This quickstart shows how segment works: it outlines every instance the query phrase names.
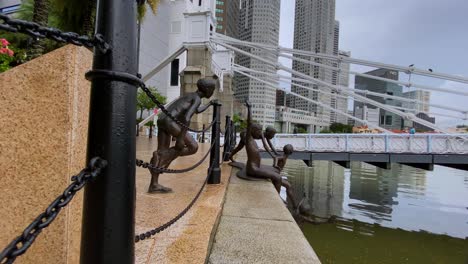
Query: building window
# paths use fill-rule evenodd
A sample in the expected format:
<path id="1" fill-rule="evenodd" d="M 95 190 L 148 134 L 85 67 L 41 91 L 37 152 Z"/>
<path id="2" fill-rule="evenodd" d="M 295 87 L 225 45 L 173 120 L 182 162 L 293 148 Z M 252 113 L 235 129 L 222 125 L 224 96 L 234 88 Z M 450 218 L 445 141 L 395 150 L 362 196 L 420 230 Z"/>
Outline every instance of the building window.
<path id="1" fill-rule="evenodd" d="M 179 72 L 179 59 L 174 59 L 171 64 L 171 68 L 170 83 L 171 86 L 178 86 L 179 84 L 179 80 L 178 76 Z"/>
<path id="2" fill-rule="evenodd" d="M 387 115 L 385 120 L 385 124 L 388 125 L 392 125 L 392 116 L 388 115 Z"/>

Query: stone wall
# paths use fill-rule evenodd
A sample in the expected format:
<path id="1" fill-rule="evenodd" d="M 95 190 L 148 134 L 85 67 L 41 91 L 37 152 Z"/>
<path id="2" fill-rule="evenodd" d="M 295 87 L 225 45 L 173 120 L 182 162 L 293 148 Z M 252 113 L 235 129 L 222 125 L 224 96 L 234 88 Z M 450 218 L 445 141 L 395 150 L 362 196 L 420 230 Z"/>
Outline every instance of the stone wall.
<path id="1" fill-rule="evenodd" d="M 92 67 L 92 53 L 85 48 L 68 45 L 27 63 L 0 74 L 0 153 L 0 196 L 2 217 L 0 219 L 0 245 L 2 249 L 14 238 L 58 196 L 70 182 L 70 177 L 80 171 L 85 166 L 90 90 L 90 83 L 84 79 L 84 73 Z M 40 234 L 28 252 L 18 258 L 16 263 L 79 263 L 79 258 L 82 212 L 82 190 L 67 207 L 63 209 L 53 223 Z"/>
<path id="2" fill-rule="evenodd" d="M 187 66 L 181 74 L 181 96 L 187 93 L 196 91 L 197 88 L 196 83 L 201 78 L 213 78 L 214 74 L 211 70 L 211 52 L 204 46 L 199 47 L 190 47 L 187 53 Z M 225 77 L 223 83 L 223 93 L 216 89 L 212 99 L 218 99 L 222 105 L 221 114 L 221 128 L 224 132 L 225 124 L 225 116 L 228 115 L 232 116 L 233 112 L 233 103 L 232 80 L 230 77 Z M 211 108 L 202 114 L 196 115 L 191 119 L 191 127 L 197 129 L 201 129 L 203 124 L 209 124 L 212 120 L 212 108 Z M 209 100 L 204 99 L 203 104 L 209 103 Z"/>

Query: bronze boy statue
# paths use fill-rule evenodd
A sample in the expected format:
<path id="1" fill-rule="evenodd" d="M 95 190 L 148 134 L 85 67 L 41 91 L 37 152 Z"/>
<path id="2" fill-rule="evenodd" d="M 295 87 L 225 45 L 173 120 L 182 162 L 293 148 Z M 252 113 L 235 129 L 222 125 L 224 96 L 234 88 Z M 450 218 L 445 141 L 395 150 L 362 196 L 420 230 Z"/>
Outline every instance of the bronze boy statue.
<path id="1" fill-rule="evenodd" d="M 285 145 L 283 148 L 284 155 L 282 157 L 276 150 L 271 141 L 276 134 L 276 129 L 270 126 L 268 126 L 263 134 L 262 142 L 265 149 L 273 159 L 273 167 L 277 168 L 280 172 L 283 170 L 287 160 L 289 156 L 293 153 L 294 149 L 292 145 L 290 144 Z M 229 158 L 233 163 L 238 163 L 234 160 L 233 156 L 239 152 L 245 145 L 245 139 L 246 131 L 240 132 L 240 142 L 236 147 L 231 153 Z M 232 165 L 238 165 L 234 164 Z M 238 167 L 240 166 L 235 166 Z"/>
<path id="2" fill-rule="evenodd" d="M 263 137 L 265 140 L 263 140 L 262 141 L 265 149 L 270 155 L 274 159 L 279 155 L 274 148 L 271 142 L 271 139 L 273 139 L 276 133 L 276 131 L 273 127 L 269 126 L 269 128 L 268 126 L 263 134 L 265 136 Z M 245 146 L 245 138 L 246 132 L 245 130 L 240 133 L 240 140 L 238 144 L 234 150 L 231 153 L 229 158 L 232 162 L 236 162 L 233 157 L 236 154 Z M 268 149 L 267 144 L 268 143 L 268 144 L 274 153 L 271 153 L 269 147 Z M 266 140 L 267 142 L 267 143 L 264 141 Z M 276 164 L 276 160 L 274 163 Z"/>
<path id="3" fill-rule="evenodd" d="M 277 161 L 275 165 L 273 166 L 278 169 L 280 170 L 278 171 L 282 171 L 284 168 L 286 164 L 288 158 L 294 151 L 294 149 L 292 145 L 290 144 L 288 144 L 283 147 L 283 151 L 284 155 L 280 157 L 277 158 Z"/>
<path id="4" fill-rule="evenodd" d="M 180 156 L 185 156 L 195 154 L 198 149 L 198 145 L 191 135 L 187 133 L 187 128 L 181 126 L 175 122 L 165 114 L 161 115 L 157 122 L 158 130 L 158 147 L 157 151 L 153 152 L 153 156 L 150 163 L 155 166 L 167 168 L 173 160 Z M 171 115 L 188 126 L 193 115 L 201 113 L 207 110 L 215 101 L 210 101 L 209 104 L 200 106 L 202 102 L 202 98 L 210 98 L 214 92 L 216 84 L 214 80 L 204 79 L 200 79 L 197 83 L 198 88 L 196 92 L 189 93 L 180 97 L 171 103 L 167 108 Z M 149 169 L 152 176 L 148 191 L 150 193 L 166 193 L 172 191 L 171 189 L 163 186 L 158 183 L 160 173 Z M 175 146 L 171 147 L 170 146 L 172 136 L 176 139 Z"/>
<path id="5" fill-rule="evenodd" d="M 247 163 L 245 168 L 245 172 L 248 177 L 270 179 L 275 187 L 278 193 L 283 185 L 286 189 L 288 197 L 291 201 L 294 209 L 297 209 L 297 204 L 292 193 L 292 190 L 290 185 L 287 181 L 283 181 L 281 176 L 278 171 L 274 168 L 270 166 L 262 166 L 260 154 L 257 144 L 255 140 L 261 139 L 264 140 L 264 136 L 262 132 L 262 127 L 259 125 L 252 122 L 251 104 L 246 99 L 245 103 L 248 109 L 247 130 L 245 134 L 245 146 L 247 153 Z"/>

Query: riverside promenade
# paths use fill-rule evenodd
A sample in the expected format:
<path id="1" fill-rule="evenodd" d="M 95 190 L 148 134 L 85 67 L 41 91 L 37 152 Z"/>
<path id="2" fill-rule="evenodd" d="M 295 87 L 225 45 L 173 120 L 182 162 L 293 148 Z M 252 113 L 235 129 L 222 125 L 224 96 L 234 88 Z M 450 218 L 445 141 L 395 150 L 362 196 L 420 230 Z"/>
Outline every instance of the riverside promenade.
<path id="1" fill-rule="evenodd" d="M 259 182 L 242 181 L 235 176 L 235 171 L 228 165 L 223 163 L 221 185 L 206 185 L 205 189 L 198 200 L 185 216 L 172 226 L 151 238 L 136 243 L 136 264 L 170 263 L 320 263 L 314 252 L 271 184 L 265 181 Z M 208 160 L 195 170 L 179 175 L 163 174 L 160 179 L 160 183 L 173 189 L 172 194 L 146 194 L 150 176 L 147 169 L 137 168 L 136 179 L 137 184 L 136 233 L 141 233 L 166 223 L 186 207 L 197 193 L 206 177 Z M 153 152 L 157 146 L 157 138 L 137 137 L 137 158 L 149 161 Z M 178 169 L 187 167 L 196 162 L 208 151 L 210 144 L 199 144 L 199 151 L 193 156 L 179 158 L 170 167 Z"/>

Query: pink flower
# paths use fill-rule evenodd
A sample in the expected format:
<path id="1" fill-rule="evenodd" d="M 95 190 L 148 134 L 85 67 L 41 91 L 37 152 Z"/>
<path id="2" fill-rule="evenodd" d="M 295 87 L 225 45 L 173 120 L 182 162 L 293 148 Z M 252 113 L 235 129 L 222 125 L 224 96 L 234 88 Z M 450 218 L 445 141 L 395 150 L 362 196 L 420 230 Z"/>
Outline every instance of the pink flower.
<path id="1" fill-rule="evenodd" d="M 3 47 L 5 47 L 9 45 L 10 44 L 6 39 L 2 38 L 1 40 L 0 38 L 0 41 Z"/>
<path id="2" fill-rule="evenodd" d="M 14 54 L 13 50 L 7 49 L 7 52 L 10 57 L 12 57 Z"/>
<path id="3" fill-rule="evenodd" d="M 0 54 L 7 54 L 7 50 L 9 49 L 5 48 L 0 48 Z"/>

